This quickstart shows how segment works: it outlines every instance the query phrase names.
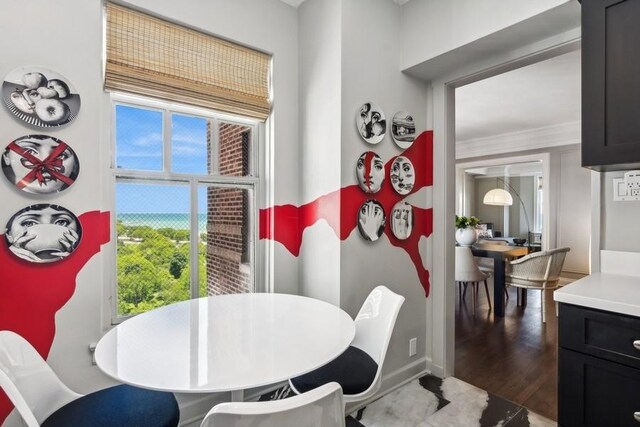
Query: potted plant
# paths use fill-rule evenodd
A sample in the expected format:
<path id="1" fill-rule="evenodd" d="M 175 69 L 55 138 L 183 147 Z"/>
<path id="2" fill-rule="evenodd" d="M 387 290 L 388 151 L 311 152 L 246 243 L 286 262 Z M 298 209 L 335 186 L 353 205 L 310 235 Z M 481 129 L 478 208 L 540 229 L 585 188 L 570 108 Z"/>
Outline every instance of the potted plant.
<path id="1" fill-rule="evenodd" d="M 477 240 L 477 234 L 476 227 L 480 221 L 477 217 L 473 216 L 468 217 L 464 216 L 460 216 L 456 215 L 456 232 L 455 236 L 456 240 L 460 246 L 470 246 L 474 244 Z"/>

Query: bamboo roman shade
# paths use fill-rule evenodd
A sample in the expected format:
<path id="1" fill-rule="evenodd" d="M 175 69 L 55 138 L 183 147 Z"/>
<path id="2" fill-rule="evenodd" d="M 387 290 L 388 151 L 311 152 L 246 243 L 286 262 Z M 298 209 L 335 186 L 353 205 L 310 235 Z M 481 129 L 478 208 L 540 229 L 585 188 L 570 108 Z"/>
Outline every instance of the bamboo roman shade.
<path id="1" fill-rule="evenodd" d="M 122 91 L 200 106 L 265 120 L 270 113 L 270 55 L 199 32 L 107 1 L 105 89 L 109 90 Z"/>

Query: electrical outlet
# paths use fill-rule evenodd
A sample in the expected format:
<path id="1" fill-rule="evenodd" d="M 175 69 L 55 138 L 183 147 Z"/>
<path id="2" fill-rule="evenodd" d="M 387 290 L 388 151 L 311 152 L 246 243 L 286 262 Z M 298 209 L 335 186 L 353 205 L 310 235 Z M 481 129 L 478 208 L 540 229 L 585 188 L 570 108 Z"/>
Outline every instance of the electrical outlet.
<path id="1" fill-rule="evenodd" d="M 91 363 L 92 365 L 96 365 L 95 356 L 95 351 L 97 344 L 95 343 L 90 343 L 88 347 L 91 357 Z"/>
<path id="2" fill-rule="evenodd" d="M 630 175 L 627 180 L 625 178 L 613 179 L 613 201 L 636 201 L 640 200 L 640 172 L 637 171 L 632 171 L 625 174 L 625 176 L 630 173 L 633 172 L 633 175 Z"/>
<path id="3" fill-rule="evenodd" d="M 409 340 L 409 355 L 410 357 L 415 355 L 416 353 L 417 338 L 414 337 Z"/>
<path id="4" fill-rule="evenodd" d="M 624 181 L 627 188 L 627 195 L 634 197 L 640 196 L 640 171 L 634 170 L 636 171 L 629 171 L 624 174 Z"/>

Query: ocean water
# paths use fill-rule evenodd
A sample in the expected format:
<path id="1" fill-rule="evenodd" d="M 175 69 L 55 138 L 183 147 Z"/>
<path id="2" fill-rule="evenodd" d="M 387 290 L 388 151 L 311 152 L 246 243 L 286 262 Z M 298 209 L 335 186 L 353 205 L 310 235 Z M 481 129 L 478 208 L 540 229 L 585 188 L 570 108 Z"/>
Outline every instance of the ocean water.
<path id="1" fill-rule="evenodd" d="M 155 229 L 164 228 L 170 228 L 178 230 L 189 230 L 190 226 L 190 214 L 176 213 L 122 213 L 117 215 L 116 219 L 125 225 L 132 226 L 138 226 L 145 225 Z M 198 215 L 198 230 L 200 234 L 206 231 L 207 214 L 202 213 Z"/>

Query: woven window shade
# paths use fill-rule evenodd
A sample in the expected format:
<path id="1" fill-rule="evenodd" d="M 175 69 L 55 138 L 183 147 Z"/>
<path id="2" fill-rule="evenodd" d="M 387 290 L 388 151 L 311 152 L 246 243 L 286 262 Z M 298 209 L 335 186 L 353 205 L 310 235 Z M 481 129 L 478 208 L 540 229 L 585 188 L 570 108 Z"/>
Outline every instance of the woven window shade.
<path id="1" fill-rule="evenodd" d="M 264 120 L 270 113 L 269 86 L 271 56 L 248 48 L 109 2 L 106 5 L 107 20 L 106 31 L 106 57 L 105 86 L 106 90 L 121 91 L 185 103 Z"/>

